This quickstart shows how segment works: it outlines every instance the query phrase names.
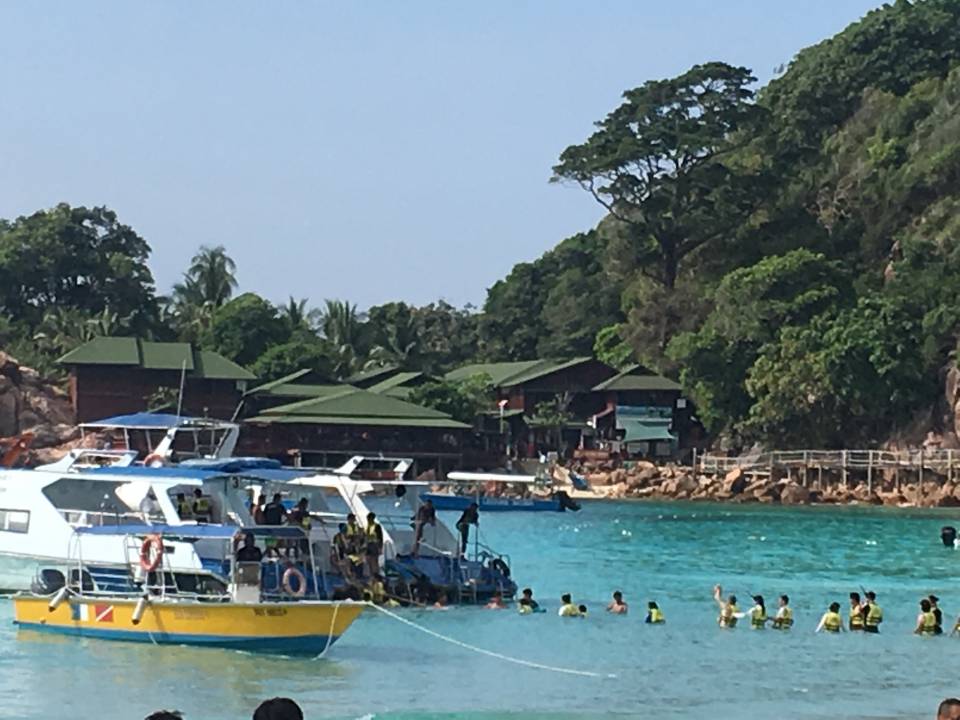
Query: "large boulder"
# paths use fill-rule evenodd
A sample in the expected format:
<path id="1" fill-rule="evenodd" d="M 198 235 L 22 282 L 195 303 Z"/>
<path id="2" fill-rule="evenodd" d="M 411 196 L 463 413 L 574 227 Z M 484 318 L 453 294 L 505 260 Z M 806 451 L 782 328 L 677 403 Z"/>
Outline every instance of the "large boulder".
<path id="1" fill-rule="evenodd" d="M 793 482 L 789 482 L 782 486 L 780 493 L 780 503 L 793 505 L 798 504 L 807 504 L 810 500 L 810 491 L 797 483 Z"/>
<path id="2" fill-rule="evenodd" d="M 735 495 L 737 495 L 744 492 L 748 485 L 748 480 L 741 468 L 734 468 L 725 476 L 721 493 Z"/>

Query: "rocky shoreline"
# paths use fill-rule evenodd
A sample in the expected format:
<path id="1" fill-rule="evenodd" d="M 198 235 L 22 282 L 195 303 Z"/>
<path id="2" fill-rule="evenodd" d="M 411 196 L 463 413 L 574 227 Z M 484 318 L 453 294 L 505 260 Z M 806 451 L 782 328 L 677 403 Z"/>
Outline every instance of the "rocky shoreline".
<path id="1" fill-rule="evenodd" d="M 846 485 L 837 477 L 828 477 L 822 482 L 805 483 L 800 479 L 763 473 L 749 473 L 737 468 L 724 475 L 699 474 L 689 467 L 640 461 L 625 468 L 584 463 L 570 468 L 589 482 L 591 490 L 572 493 L 576 498 L 622 500 L 671 500 L 796 505 L 880 505 L 902 507 L 960 507 L 960 484 L 943 481 L 900 483 L 892 477 L 878 477 L 872 488 L 865 482 L 849 478 Z M 559 469 L 553 476 L 560 482 L 566 481 L 566 469 Z"/>

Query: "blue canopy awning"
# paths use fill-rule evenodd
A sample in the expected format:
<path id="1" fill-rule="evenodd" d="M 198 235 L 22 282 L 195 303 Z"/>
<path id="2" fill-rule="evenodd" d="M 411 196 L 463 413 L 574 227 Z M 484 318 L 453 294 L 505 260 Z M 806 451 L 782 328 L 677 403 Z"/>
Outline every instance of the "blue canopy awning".
<path id="1" fill-rule="evenodd" d="M 130 429 L 166 429 L 203 421 L 199 419 L 172 414 L 140 412 L 131 414 L 115 416 L 82 424 L 83 427 L 114 427 Z"/>

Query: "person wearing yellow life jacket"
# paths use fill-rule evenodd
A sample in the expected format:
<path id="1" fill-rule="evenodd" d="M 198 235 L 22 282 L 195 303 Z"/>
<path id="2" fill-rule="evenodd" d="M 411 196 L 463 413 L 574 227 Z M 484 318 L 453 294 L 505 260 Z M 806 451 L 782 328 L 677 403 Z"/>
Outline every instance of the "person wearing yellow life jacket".
<path id="1" fill-rule="evenodd" d="M 879 626 L 883 620 L 883 613 L 881 608 L 876 601 L 876 594 L 869 590 L 865 595 L 867 602 L 866 612 L 864 620 L 864 631 L 868 633 L 879 633 Z"/>
<path id="2" fill-rule="evenodd" d="M 752 597 L 755 604 L 749 611 L 749 615 L 752 629 L 764 629 L 768 618 L 763 597 L 759 594 Z"/>
<path id="3" fill-rule="evenodd" d="M 581 613 L 577 605 L 573 604 L 572 599 L 570 594 L 565 594 L 561 596 L 561 606 L 558 612 L 559 617 L 579 617 Z"/>
<path id="4" fill-rule="evenodd" d="M 943 634 L 943 617 L 941 608 L 939 606 L 939 598 L 931 593 L 928 597 L 928 599 L 931 605 L 931 611 L 935 617 L 936 623 L 934 634 L 939 635 Z"/>
<path id="5" fill-rule="evenodd" d="M 921 611 L 917 618 L 917 624 L 914 633 L 920 635 L 935 635 L 937 623 L 929 600 L 925 598 L 920 601 Z"/>
<path id="6" fill-rule="evenodd" d="M 864 625 L 865 607 L 862 603 L 859 593 L 855 592 L 851 592 L 849 596 L 850 598 L 850 605 L 848 613 L 848 627 L 851 632 L 859 632 L 864 630 Z"/>
<path id="7" fill-rule="evenodd" d="M 776 615 L 772 621 L 772 629 L 787 630 L 791 628 L 793 624 L 793 615 L 792 610 L 789 606 L 789 597 L 785 594 L 780 596 L 779 601 L 779 606 Z"/>
<path id="8" fill-rule="evenodd" d="M 714 590 L 713 597 L 719 608 L 720 612 L 718 619 L 718 623 L 721 628 L 728 628 L 730 629 L 735 628 L 740 615 L 736 597 L 735 595 L 730 595 L 725 602 L 722 598 L 722 589 L 720 585 L 715 585 Z"/>
<path id="9" fill-rule="evenodd" d="M 184 493 L 177 493 L 176 498 L 176 508 L 178 515 L 181 520 L 193 519 L 193 507 L 191 503 L 187 501 Z"/>
<path id="10" fill-rule="evenodd" d="M 207 523 L 211 522 L 212 512 L 212 507 L 209 499 L 204 496 L 201 488 L 195 488 L 194 492 L 193 513 L 198 523 Z"/>
<path id="11" fill-rule="evenodd" d="M 644 623 L 651 624 L 665 624 L 665 618 L 663 613 L 656 602 L 652 601 L 648 601 L 648 612 Z"/>
<path id="12" fill-rule="evenodd" d="M 367 523 L 363 535 L 365 542 L 365 555 L 367 570 L 369 577 L 373 577 L 380 574 L 379 557 L 383 550 L 384 541 L 383 530 L 381 526 L 376 520 L 376 516 L 374 512 L 369 512 L 366 519 Z"/>
<path id="13" fill-rule="evenodd" d="M 829 610 L 823 615 L 817 628 L 816 632 L 826 631 L 832 633 L 839 633 L 844 630 L 843 623 L 840 613 L 840 604 L 835 602 L 829 606 Z"/>

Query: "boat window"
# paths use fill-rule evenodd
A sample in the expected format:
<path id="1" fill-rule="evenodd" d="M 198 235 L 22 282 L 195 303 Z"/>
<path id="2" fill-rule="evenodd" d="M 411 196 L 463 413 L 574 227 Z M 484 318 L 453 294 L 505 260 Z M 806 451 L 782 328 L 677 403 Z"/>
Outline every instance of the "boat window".
<path id="1" fill-rule="evenodd" d="M 136 506 L 131 506 L 117 490 L 130 483 L 105 480 L 93 480 L 81 477 L 63 477 L 43 488 L 42 492 L 49 502 L 71 523 L 88 524 L 99 524 L 98 518 L 113 518 L 130 516 L 137 510 Z"/>
<path id="2" fill-rule="evenodd" d="M 29 528 L 30 512 L 26 510 L 0 509 L 0 531 L 20 533 L 27 533 Z"/>

